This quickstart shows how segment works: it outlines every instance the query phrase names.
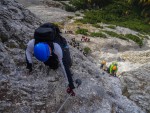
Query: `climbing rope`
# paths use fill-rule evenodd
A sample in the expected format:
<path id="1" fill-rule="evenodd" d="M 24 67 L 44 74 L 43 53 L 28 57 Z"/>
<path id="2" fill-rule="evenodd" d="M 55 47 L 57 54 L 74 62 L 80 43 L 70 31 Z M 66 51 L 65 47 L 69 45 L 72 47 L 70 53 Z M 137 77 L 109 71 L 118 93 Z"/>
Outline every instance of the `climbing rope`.
<path id="1" fill-rule="evenodd" d="M 69 99 L 70 97 L 71 99 L 71 94 L 69 94 L 69 95 L 63 103 L 57 112 L 58 113 L 60 113 L 61 110 L 66 103 Z M 77 84 L 76 88 L 78 88 L 82 83 L 83 82 L 79 79 L 76 79 L 75 82 Z"/>

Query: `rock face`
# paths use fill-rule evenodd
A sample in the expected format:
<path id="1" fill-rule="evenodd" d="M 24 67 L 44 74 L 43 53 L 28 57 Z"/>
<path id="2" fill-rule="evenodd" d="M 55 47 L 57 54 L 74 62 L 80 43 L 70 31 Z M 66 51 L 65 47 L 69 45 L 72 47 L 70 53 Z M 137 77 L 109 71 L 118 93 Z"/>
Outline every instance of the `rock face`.
<path id="1" fill-rule="evenodd" d="M 59 8 L 50 7 L 46 7 L 42 5 L 38 5 L 40 6 L 32 6 L 28 7 L 28 9 L 40 18 L 45 22 L 53 22 L 57 23 L 60 22 L 64 22 L 67 18 L 68 16 L 72 16 L 74 15 L 70 12 L 66 12 L 66 11 Z"/>
<path id="2" fill-rule="evenodd" d="M 9 45 L 10 44 L 6 42 L 12 42 L 12 46 L 14 47 L 15 46 L 19 47 L 19 46 L 23 47 L 26 42 L 28 37 L 30 37 L 34 35 L 32 34 L 35 28 L 39 23 L 39 19 L 38 19 L 28 10 L 24 9 L 24 7 L 19 4 L 18 3 L 14 1 L 14 2 L 7 0 L 1 0 L 0 3 L 1 7 L 0 8 L 0 26 L 0 38 L 2 42 Z M 13 42 L 14 39 L 17 39 L 18 43 L 17 42 Z M 19 44 L 21 45 L 16 45 Z"/>
<path id="3" fill-rule="evenodd" d="M 70 12 L 68 12 L 64 10 L 61 10 L 65 8 L 64 7 L 59 1 L 47 0 L 15 0 L 22 4 L 33 13 L 36 15 L 45 22 L 53 22 L 57 23 L 59 22 L 63 22 L 67 19 L 69 19 L 66 17 L 70 16 L 74 16 L 74 14 Z"/>
<path id="4" fill-rule="evenodd" d="M 63 6 L 60 2 L 51 0 L 15 0 L 22 4 L 26 7 L 28 7 L 34 5 L 46 5 L 50 7 L 51 7 L 63 8 Z"/>
<path id="5" fill-rule="evenodd" d="M 40 24 L 40 20 L 22 6 L 13 0 L 1 0 L 0 3 L 0 41 L 0 103 L 0 112 L 3 113 L 53 113 L 57 111 L 61 105 L 65 100 L 67 95 L 65 91 L 66 89 L 61 71 L 59 69 L 56 71 L 50 70 L 45 66 L 41 63 L 33 59 L 34 64 L 33 73 L 28 74 L 26 70 L 25 59 L 25 48 L 26 44 L 30 39 L 33 35 L 34 29 Z M 98 67 L 94 63 L 93 58 L 89 59 L 85 57 L 77 50 L 71 47 L 71 53 L 73 57 L 73 62 L 72 71 L 74 74 L 74 78 L 80 78 L 83 82 L 81 86 L 77 89 L 75 89 L 76 97 L 70 98 L 64 107 L 61 112 L 64 113 L 147 113 L 143 108 L 143 110 L 125 96 L 122 95 L 122 89 L 120 80 L 117 78 L 111 77 L 107 74 L 102 74 Z M 134 97 L 130 99 L 134 100 Z"/>
<path id="6" fill-rule="evenodd" d="M 129 98 L 135 102 L 138 104 L 136 105 L 138 105 L 144 109 L 146 109 L 148 113 L 150 112 L 150 84 L 150 63 L 147 64 L 140 68 L 135 70 L 136 71 L 131 71 L 123 74 L 124 80 L 124 86 L 125 84 L 124 90 L 124 94 Z"/>

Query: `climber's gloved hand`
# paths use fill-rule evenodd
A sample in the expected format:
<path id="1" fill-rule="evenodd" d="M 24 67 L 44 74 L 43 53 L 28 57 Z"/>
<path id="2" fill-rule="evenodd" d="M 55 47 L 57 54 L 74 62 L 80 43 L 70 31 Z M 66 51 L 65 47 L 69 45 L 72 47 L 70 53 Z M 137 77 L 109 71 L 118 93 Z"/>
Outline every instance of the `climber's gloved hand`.
<path id="1" fill-rule="evenodd" d="M 66 91 L 68 91 L 66 92 L 72 96 L 75 96 L 75 93 L 72 88 L 68 87 Z"/>
<path id="2" fill-rule="evenodd" d="M 75 87 L 73 83 L 71 83 L 68 85 L 67 92 L 67 93 L 71 95 L 71 96 L 75 96 L 75 92 L 73 90 Z"/>
<path id="3" fill-rule="evenodd" d="M 27 63 L 27 67 L 26 68 L 30 71 L 28 72 L 32 72 L 32 63 Z"/>

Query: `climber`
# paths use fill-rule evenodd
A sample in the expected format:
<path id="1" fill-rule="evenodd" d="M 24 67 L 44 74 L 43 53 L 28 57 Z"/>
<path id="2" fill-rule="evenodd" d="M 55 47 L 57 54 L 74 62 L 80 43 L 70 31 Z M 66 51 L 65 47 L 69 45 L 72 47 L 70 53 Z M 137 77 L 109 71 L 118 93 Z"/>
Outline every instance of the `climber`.
<path id="1" fill-rule="evenodd" d="M 62 37 L 60 33 L 61 33 L 58 27 L 55 25 L 51 23 L 45 23 L 35 30 L 34 35 L 34 39 L 32 39 L 28 42 L 25 54 L 26 54 L 27 70 L 28 68 L 30 73 L 32 70 L 32 55 L 33 53 L 36 58 L 37 59 L 45 64 L 45 65 L 50 67 L 50 69 L 52 69 L 56 70 L 59 66 L 59 63 L 61 67 L 64 75 L 67 80 L 68 84 L 67 93 L 71 94 L 73 97 L 75 94 L 73 90 L 75 88 L 73 82 L 72 75 L 70 71 L 70 67 L 72 62 L 71 63 L 71 59 L 68 46 L 66 41 L 65 38 Z"/>
<path id="2" fill-rule="evenodd" d="M 116 74 L 118 70 L 118 66 L 117 62 L 113 62 L 109 67 L 107 71 L 108 71 L 109 74 L 116 77 Z"/>
<path id="3" fill-rule="evenodd" d="M 102 70 L 107 71 L 106 61 L 104 59 L 101 63 L 100 69 L 104 69 Z"/>

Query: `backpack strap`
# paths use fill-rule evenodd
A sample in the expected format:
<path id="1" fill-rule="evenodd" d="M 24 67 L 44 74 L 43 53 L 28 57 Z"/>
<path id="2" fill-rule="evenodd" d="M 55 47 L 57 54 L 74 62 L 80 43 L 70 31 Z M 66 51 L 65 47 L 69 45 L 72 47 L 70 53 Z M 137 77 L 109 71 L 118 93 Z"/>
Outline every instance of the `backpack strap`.
<path id="1" fill-rule="evenodd" d="M 65 38 L 64 38 L 60 35 L 58 35 L 55 41 L 57 43 L 61 46 L 62 49 L 66 47 L 67 46 L 67 42 Z"/>
<path id="2" fill-rule="evenodd" d="M 54 46 L 53 42 L 47 42 L 50 47 L 51 47 L 52 51 L 53 54 L 54 51 Z"/>

